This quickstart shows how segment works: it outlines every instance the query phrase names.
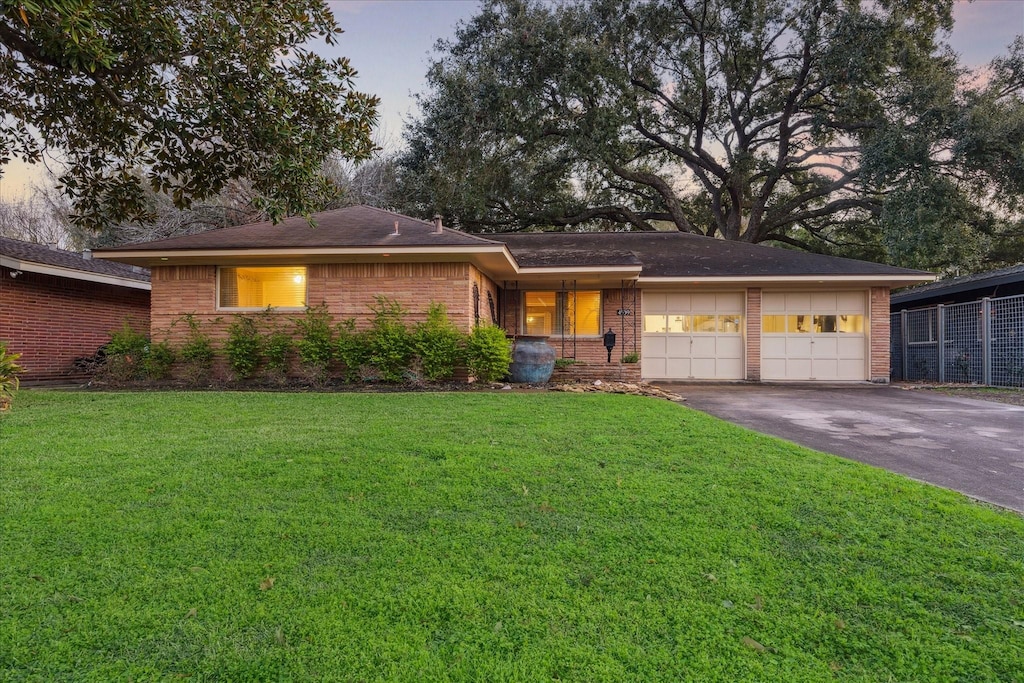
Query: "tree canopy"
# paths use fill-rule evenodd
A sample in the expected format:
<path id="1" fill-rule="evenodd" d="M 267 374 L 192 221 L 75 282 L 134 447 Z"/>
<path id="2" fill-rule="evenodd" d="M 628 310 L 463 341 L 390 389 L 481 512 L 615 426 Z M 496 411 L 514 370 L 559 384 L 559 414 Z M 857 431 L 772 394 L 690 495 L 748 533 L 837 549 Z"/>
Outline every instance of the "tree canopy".
<path id="1" fill-rule="evenodd" d="M 324 160 L 334 152 L 353 160 L 369 158 L 374 148 L 370 133 L 376 118 L 377 98 L 353 90 L 354 69 L 346 58 L 328 60 L 308 50 L 307 42 L 322 38 L 332 45 L 340 31 L 329 9 L 321 0 L 279 0 L 275 2 L 237 2 L 226 0 L 0 0 L 0 170 L 13 156 L 37 162 L 46 150 L 56 151 L 65 165 L 58 182 L 73 199 L 78 222 L 91 227 L 147 217 L 146 184 L 170 196 L 177 207 L 219 194 L 231 180 L 244 179 L 258 197 L 258 207 L 273 218 L 314 212 L 331 190 L 320 172 Z"/>
<path id="2" fill-rule="evenodd" d="M 964 88 L 965 72 L 939 37 L 952 26 L 951 0 L 884 0 L 868 4 L 852 0 L 598 0 L 554 5 L 540 0 L 487 0 L 478 15 L 460 26 L 454 40 L 442 44 L 428 75 L 430 91 L 420 98 L 422 115 L 406 129 L 408 149 L 399 163 L 407 209 L 425 214 L 441 212 L 468 230 L 510 230 L 541 226 L 606 225 L 644 230 L 666 221 L 680 230 L 748 242 L 774 241 L 821 251 L 835 251 L 915 265 L 941 267 L 982 251 L 1002 250 L 1020 222 L 1020 201 L 1004 202 L 998 187 L 1020 192 L 1024 171 L 1020 42 L 993 69 L 989 83 Z"/>

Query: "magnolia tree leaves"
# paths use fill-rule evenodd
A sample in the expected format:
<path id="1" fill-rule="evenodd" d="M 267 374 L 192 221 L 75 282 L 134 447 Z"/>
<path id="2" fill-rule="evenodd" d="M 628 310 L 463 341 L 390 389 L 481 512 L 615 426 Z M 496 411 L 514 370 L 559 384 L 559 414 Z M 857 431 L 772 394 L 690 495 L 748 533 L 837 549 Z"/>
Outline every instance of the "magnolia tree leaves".
<path id="1" fill-rule="evenodd" d="M 320 37 L 332 45 L 340 31 L 327 5 L 317 0 L 286 0 L 273 3 L 208 0 L 91 2 L 87 0 L 0 0 L 0 166 L 14 156 L 37 162 L 46 149 L 57 153 L 67 165 L 59 184 L 73 199 L 78 223 L 89 227 L 147 218 L 146 185 L 170 196 L 178 207 L 219 194 L 231 180 L 243 179 L 256 191 L 259 207 L 274 219 L 316 211 L 332 193 L 319 169 L 334 151 L 351 160 L 368 159 L 374 149 L 369 132 L 376 119 L 377 98 L 353 90 L 354 70 L 346 58 L 327 60 L 303 46 Z"/>

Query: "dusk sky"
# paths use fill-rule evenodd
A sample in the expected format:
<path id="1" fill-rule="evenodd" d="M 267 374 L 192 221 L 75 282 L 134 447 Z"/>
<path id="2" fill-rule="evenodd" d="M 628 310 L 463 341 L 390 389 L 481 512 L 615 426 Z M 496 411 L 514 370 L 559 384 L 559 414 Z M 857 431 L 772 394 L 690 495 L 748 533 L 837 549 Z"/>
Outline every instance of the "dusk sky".
<path id="1" fill-rule="evenodd" d="M 336 0 L 329 2 L 344 33 L 334 48 L 324 48 L 324 55 L 349 57 L 359 73 L 356 84 L 358 90 L 381 97 L 380 123 L 378 141 L 391 147 L 399 147 L 403 120 L 415 112 L 414 94 L 425 89 L 425 72 L 436 40 L 451 37 L 458 21 L 472 17 L 478 6 L 477 0 Z M 1024 33 L 1024 0 L 977 0 L 971 3 L 958 2 L 954 8 L 955 27 L 948 41 L 967 67 L 979 67 L 1005 51 L 1015 37 Z M 7 166 L 0 181 L 0 199 L 27 198 L 31 184 L 41 182 L 42 174 L 15 162 Z"/>

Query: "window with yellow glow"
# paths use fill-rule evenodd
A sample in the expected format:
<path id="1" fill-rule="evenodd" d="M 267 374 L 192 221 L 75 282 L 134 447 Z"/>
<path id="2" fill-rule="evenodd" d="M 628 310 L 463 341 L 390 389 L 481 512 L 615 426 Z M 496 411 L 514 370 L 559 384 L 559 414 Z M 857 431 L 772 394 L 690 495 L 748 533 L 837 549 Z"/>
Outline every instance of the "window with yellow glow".
<path id="1" fill-rule="evenodd" d="M 549 336 L 570 335 L 574 334 L 582 336 L 598 336 L 601 332 L 601 291 L 558 292 L 554 291 L 534 291 L 524 293 L 524 333 L 530 335 L 545 335 Z"/>
<path id="2" fill-rule="evenodd" d="M 786 315 L 764 315 L 762 318 L 762 333 L 786 333 Z"/>
<path id="3" fill-rule="evenodd" d="M 219 289 L 218 296 L 219 308 L 261 309 L 266 307 L 301 308 L 306 305 L 307 279 L 307 269 L 303 266 L 273 266 L 271 267 L 223 267 L 219 269 Z"/>

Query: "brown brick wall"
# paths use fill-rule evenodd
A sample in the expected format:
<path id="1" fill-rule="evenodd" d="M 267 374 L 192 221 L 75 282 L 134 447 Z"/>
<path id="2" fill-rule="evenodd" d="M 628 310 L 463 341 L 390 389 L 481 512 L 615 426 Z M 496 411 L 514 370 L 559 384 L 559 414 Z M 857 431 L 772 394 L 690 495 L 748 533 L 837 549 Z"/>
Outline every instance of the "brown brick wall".
<path id="1" fill-rule="evenodd" d="M 871 382 L 880 383 L 888 383 L 890 378 L 890 289 L 886 287 L 872 287 L 870 291 L 870 328 L 869 333 L 870 369 L 869 378 Z"/>
<path id="2" fill-rule="evenodd" d="M 26 272 L 13 279 L 6 269 L 0 275 L 0 340 L 8 341 L 9 351 L 22 354 L 18 362 L 25 370 L 22 380 L 39 381 L 83 378 L 83 373 L 74 369 L 73 362 L 75 358 L 94 355 L 98 348 L 110 340 L 110 334 L 128 319 L 138 332 L 149 333 L 150 293 L 145 290 Z"/>
<path id="3" fill-rule="evenodd" d="M 758 288 L 748 288 L 746 298 L 746 320 L 745 349 L 746 377 L 747 381 L 761 381 L 761 356 L 762 290 Z"/>
<path id="4" fill-rule="evenodd" d="M 400 303 L 410 311 L 407 322 L 413 324 L 422 321 L 431 302 L 446 303 L 449 317 L 461 329 L 469 331 L 474 317 L 472 311 L 470 265 L 462 263 L 379 263 L 375 264 L 314 264 L 308 266 L 307 298 L 310 305 L 316 306 L 324 303 L 338 321 L 353 317 L 360 328 L 368 327 L 371 316 L 370 307 L 380 294 Z M 182 343 L 188 328 L 179 322 L 183 315 L 190 313 L 207 325 L 206 329 L 216 340 L 223 340 L 234 313 L 216 309 L 216 266 L 165 266 L 153 268 L 152 324 L 154 339 L 168 339 L 174 344 Z M 271 313 L 284 324 L 302 313 L 294 310 L 279 311 Z"/>

